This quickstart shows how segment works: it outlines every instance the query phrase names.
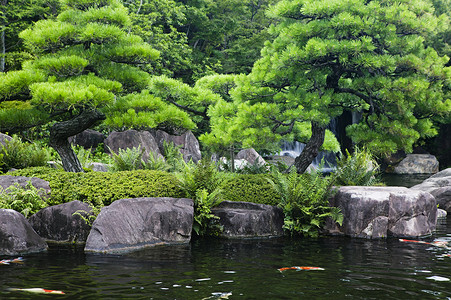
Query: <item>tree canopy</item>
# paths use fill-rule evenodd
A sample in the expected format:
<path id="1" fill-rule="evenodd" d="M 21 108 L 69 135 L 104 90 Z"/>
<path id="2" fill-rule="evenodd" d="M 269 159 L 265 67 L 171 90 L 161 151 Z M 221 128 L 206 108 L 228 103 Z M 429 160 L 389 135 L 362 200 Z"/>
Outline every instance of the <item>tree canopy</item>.
<path id="1" fill-rule="evenodd" d="M 261 57 L 254 65 L 251 73 L 238 82 L 233 94 L 236 113 L 226 109 L 217 117 L 213 127 L 223 126 L 224 130 L 241 127 L 244 132 L 251 129 L 250 121 L 267 140 L 263 141 L 255 129 L 249 133 L 246 145 L 250 146 L 274 142 L 283 135 L 311 135 L 303 152 L 294 162 L 299 172 L 304 172 L 323 144 L 326 128 L 331 119 L 340 115 L 346 110 L 362 112 L 362 122 L 348 126 L 347 132 L 355 142 L 364 144 L 375 153 L 389 153 L 401 148 L 411 152 L 412 146 L 418 139 L 437 134 L 431 118 L 450 114 L 451 108 L 450 92 L 451 69 L 444 66 L 448 63 L 449 57 L 438 55 L 435 49 L 425 46 L 425 39 L 446 30 L 449 20 L 446 15 L 435 16 L 433 7 L 428 1 L 418 0 L 412 1 L 318 0 L 282 0 L 269 9 L 268 14 L 281 22 L 269 29 L 275 40 L 265 43 Z M 218 112 L 217 108 L 211 110 L 212 119 Z M 245 113 L 250 114 L 243 119 L 239 115 Z"/>
<path id="2" fill-rule="evenodd" d="M 174 107 L 170 107 L 158 98 L 145 91 L 149 83 L 150 75 L 143 70 L 147 64 L 159 57 L 159 52 L 146 43 L 138 36 L 127 32 L 132 23 L 125 7 L 117 0 L 63 0 L 64 9 L 55 20 L 40 20 L 19 35 L 36 58 L 25 63 L 21 70 L 1 74 L 0 99 L 0 131 L 12 133 L 36 126 L 50 124 L 50 144 L 61 156 L 64 168 L 68 171 L 83 171 L 68 142 L 68 138 L 108 118 L 109 125 L 125 128 L 131 124 L 135 126 L 156 128 L 161 124 L 168 127 L 192 129 L 195 125 L 186 113 Z M 124 112 L 124 118 L 117 118 L 117 112 Z"/>

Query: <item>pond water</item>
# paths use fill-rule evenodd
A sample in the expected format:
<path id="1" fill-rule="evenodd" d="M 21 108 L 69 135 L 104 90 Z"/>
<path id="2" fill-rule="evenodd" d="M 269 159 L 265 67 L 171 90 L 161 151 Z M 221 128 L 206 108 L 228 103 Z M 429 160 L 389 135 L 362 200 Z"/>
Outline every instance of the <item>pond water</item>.
<path id="1" fill-rule="evenodd" d="M 369 240 L 330 236 L 315 239 L 293 238 L 251 240 L 232 240 L 200 239 L 185 245 L 157 247 L 125 256 L 84 254 L 81 248 L 54 246 L 46 253 L 25 256 L 22 264 L 0 265 L 0 299 L 234 299 L 451 299 L 451 250 L 426 244 L 402 242 L 395 238 L 380 240 Z M 427 242 L 436 241 L 451 241 L 451 218 L 440 221 L 436 234 L 422 240 Z M 8 288 L 28 288 L 37 287 L 64 291 L 66 295 L 40 295 L 8 290 Z M 324 268 L 324 270 L 308 271 L 287 270 L 280 272 L 279 268 L 292 266 L 312 266 Z"/>

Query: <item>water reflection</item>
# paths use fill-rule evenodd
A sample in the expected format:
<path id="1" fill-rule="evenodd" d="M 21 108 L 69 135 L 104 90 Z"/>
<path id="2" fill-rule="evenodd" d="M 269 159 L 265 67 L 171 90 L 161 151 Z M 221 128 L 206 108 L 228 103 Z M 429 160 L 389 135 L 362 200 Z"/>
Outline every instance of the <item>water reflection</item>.
<path id="1" fill-rule="evenodd" d="M 44 295 L 32 295 L 5 291 L 9 287 L 25 288 L 39 287 L 66 291 L 66 295 L 57 298 L 65 299 L 212 299 L 223 296 L 232 299 L 340 299 L 344 298 L 367 299 L 443 299 L 451 296 L 451 256 L 451 251 L 445 248 L 424 244 L 401 242 L 397 239 L 375 240 L 354 239 L 335 236 L 315 239 L 286 238 L 254 240 L 227 240 L 205 239 L 197 240 L 188 245 L 164 246 L 153 248 L 127 255 L 85 255 L 81 248 L 53 246 L 48 253 L 27 256 L 24 265 L 0 265 L 0 299 L 49 299 Z M 450 219 L 439 224 L 436 234 L 424 241 L 451 241 Z M 302 271 L 290 270 L 279 272 L 279 267 L 310 266 L 323 267 L 325 271 Z"/>

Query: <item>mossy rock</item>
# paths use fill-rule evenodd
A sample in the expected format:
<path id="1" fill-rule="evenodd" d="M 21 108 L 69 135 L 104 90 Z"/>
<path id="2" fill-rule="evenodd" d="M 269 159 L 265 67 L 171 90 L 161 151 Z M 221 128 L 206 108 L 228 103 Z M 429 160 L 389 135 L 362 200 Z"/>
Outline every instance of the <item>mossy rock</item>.
<path id="1" fill-rule="evenodd" d="M 55 205 L 68 202 L 75 200 L 79 200 L 85 202 L 89 202 L 97 206 L 108 205 L 114 201 L 125 198 L 150 197 L 170 197 L 179 198 L 185 196 L 176 177 L 169 173 L 161 171 L 146 170 L 126 171 L 112 173 L 102 172 L 72 173 L 44 167 L 37 167 L 24 169 L 13 172 L 9 175 L 33 177 L 37 177 L 49 182 L 51 190 L 51 194 L 48 201 L 49 205 Z"/>
<path id="2" fill-rule="evenodd" d="M 270 179 L 270 175 L 262 174 L 241 174 L 225 181 L 220 186 L 224 200 L 235 201 L 240 201 L 257 203 L 271 205 L 278 205 L 280 201 L 280 195 L 277 193 L 268 179 Z"/>

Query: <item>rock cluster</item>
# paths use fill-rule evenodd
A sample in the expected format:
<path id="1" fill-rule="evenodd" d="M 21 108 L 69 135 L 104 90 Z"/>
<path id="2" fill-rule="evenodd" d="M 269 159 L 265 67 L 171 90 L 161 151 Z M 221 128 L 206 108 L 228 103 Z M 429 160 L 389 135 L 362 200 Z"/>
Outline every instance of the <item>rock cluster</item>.
<path id="1" fill-rule="evenodd" d="M 21 214 L 12 210 L 0 209 L 0 255 L 19 255 L 34 252 L 45 251 L 47 247 L 46 241 L 86 243 L 85 251 L 101 253 L 123 253 L 157 245 L 187 243 L 191 238 L 194 211 L 192 199 L 176 198 L 137 198 L 118 200 L 103 208 L 90 229 L 76 212 L 85 211 L 88 217 L 90 210 L 88 205 L 79 201 L 75 201 L 43 209 L 31 217 L 28 222 Z M 451 185 L 451 169 L 447 169 L 426 180 L 421 184 L 410 189 L 402 187 L 341 187 L 330 204 L 341 208 L 344 218 L 342 226 L 330 224 L 326 227 L 327 231 L 360 238 L 407 237 L 414 237 L 431 234 L 435 229 L 437 217 L 436 199 L 444 199 L 443 208 L 449 208 L 449 189 Z M 225 201 L 211 210 L 219 218 L 224 230 L 221 237 L 230 238 L 255 238 L 279 236 L 284 234 L 282 227 L 284 217 L 280 208 L 266 205 L 244 202 Z M 12 176 L 0 176 L 0 182 L 27 182 L 29 178 L 11 179 Z"/>
<path id="2" fill-rule="evenodd" d="M 435 230 L 437 215 L 437 208 L 435 199 L 430 193 L 419 191 L 415 191 L 402 187 L 376 187 L 346 186 L 340 188 L 332 201 L 332 205 L 340 208 L 344 216 L 344 218 L 342 226 L 332 227 L 327 228 L 330 232 L 339 233 L 353 237 L 368 238 L 380 238 L 389 236 L 400 237 L 416 237 L 430 234 Z"/>

